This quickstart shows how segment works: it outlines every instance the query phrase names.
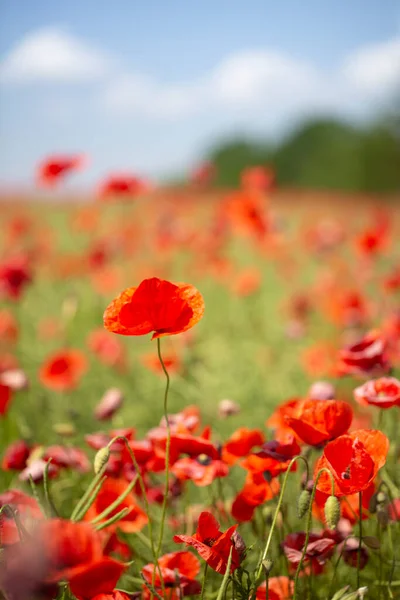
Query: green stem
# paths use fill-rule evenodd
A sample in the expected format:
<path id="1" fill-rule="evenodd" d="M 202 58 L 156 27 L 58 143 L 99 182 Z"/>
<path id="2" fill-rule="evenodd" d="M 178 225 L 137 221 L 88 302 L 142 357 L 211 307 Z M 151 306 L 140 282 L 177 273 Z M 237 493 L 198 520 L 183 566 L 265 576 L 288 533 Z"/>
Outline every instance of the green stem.
<path id="1" fill-rule="evenodd" d="M 158 357 L 166 378 L 166 384 L 164 396 L 164 415 L 167 433 L 165 461 L 165 488 L 162 507 L 162 511 L 159 536 L 156 552 L 156 562 L 157 562 L 160 554 L 163 540 L 168 496 L 169 490 L 169 464 L 170 454 L 171 434 L 168 416 L 168 408 L 167 404 L 168 400 L 168 395 L 170 383 L 170 378 L 161 355 L 161 349 L 160 338 L 157 338 L 157 345 Z"/>
<path id="2" fill-rule="evenodd" d="M 251 600 L 255 599 L 257 589 L 261 582 L 262 569 L 263 569 L 262 563 L 267 557 L 270 547 L 274 531 L 280 510 L 282 503 L 284 494 L 286 487 L 289 474 L 291 470 L 292 466 L 296 461 L 300 459 L 305 463 L 307 472 L 307 482 L 309 478 L 309 467 L 307 459 L 304 456 L 298 455 L 291 460 L 286 470 L 284 479 L 278 502 L 276 508 L 266 544 L 257 569 L 254 587 L 252 595 Z"/>
<path id="3" fill-rule="evenodd" d="M 208 569 L 208 563 L 206 563 L 205 566 L 203 576 L 201 593 L 200 600 L 204 600 L 205 587 L 207 575 Z"/>
<path id="4" fill-rule="evenodd" d="M 359 589 L 360 585 L 360 573 L 361 561 L 362 539 L 362 492 L 360 491 L 358 495 L 358 500 L 359 500 L 358 504 L 359 514 L 358 519 L 359 517 L 359 541 L 357 557 L 357 589 Z"/>
<path id="5" fill-rule="evenodd" d="M 308 511 L 308 516 L 306 528 L 306 535 L 303 548 L 302 554 L 296 572 L 294 582 L 294 591 L 293 600 L 296 600 L 298 597 L 298 583 L 299 577 L 303 564 L 306 553 L 309 540 L 312 520 L 312 508 L 317 488 L 318 481 L 320 477 L 324 472 L 328 473 L 331 479 L 331 487 L 332 495 L 334 495 L 335 487 L 334 479 L 332 473 L 327 468 L 323 468 L 318 471 L 312 490 L 309 508 Z"/>
<path id="6" fill-rule="evenodd" d="M 107 517 L 122 503 L 132 490 L 136 484 L 138 478 L 137 474 L 136 476 L 121 494 L 117 498 L 114 502 L 110 504 L 107 508 L 95 517 L 91 522 L 94 525 L 96 525 Z"/>

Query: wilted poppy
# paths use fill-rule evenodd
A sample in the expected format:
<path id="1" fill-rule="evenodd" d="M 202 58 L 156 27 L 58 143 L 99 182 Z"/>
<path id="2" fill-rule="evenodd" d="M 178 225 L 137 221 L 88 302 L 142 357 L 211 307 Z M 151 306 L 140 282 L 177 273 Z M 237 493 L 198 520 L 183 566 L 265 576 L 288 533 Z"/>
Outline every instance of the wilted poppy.
<path id="1" fill-rule="evenodd" d="M 390 365 L 387 355 L 386 341 L 379 331 L 374 330 L 367 333 L 361 340 L 342 349 L 339 353 L 337 369 L 340 375 L 363 375 L 370 376 L 383 374 L 389 371 Z"/>
<path id="2" fill-rule="evenodd" d="M 315 476 L 322 467 L 330 470 L 335 480 L 335 495 L 340 496 L 357 493 L 367 489 L 374 480 L 379 470 L 385 463 L 390 441 L 383 433 L 377 430 L 365 430 L 361 429 L 339 437 L 327 444 L 322 455 L 317 462 L 315 468 Z M 331 479 L 327 473 L 323 472 L 318 479 L 317 489 L 327 494 L 331 494 Z"/>
<path id="3" fill-rule="evenodd" d="M 295 412 L 290 416 L 286 416 L 285 420 L 288 426 L 291 427 L 298 437 L 305 443 L 312 446 L 317 446 L 323 443 L 336 438 L 349 430 L 353 416 L 353 411 L 350 405 L 346 402 L 335 400 L 305 400 L 298 403 Z"/>
<path id="4" fill-rule="evenodd" d="M 164 336 L 178 334 L 191 328 L 202 318 L 204 311 L 204 302 L 200 293 L 191 284 L 175 284 L 154 277 L 150 279 L 145 279 L 139 286 L 126 289 L 108 306 L 104 314 L 104 326 L 110 331 L 123 335 L 145 335 L 154 331 L 152 339 Z"/>
<path id="5" fill-rule="evenodd" d="M 81 377 L 87 369 L 87 362 L 83 353 L 78 350 L 63 350 L 55 353 L 48 358 L 42 365 L 39 375 L 41 383 L 52 390 L 63 391 L 73 390 L 78 384 Z"/>
<path id="6" fill-rule="evenodd" d="M 77 154 L 73 155 L 56 155 L 50 156 L 40 163 L 37 169 L 37 184 L 46 187 L 53 187 L 60 182 L 61 179 L 71 172 L 82 169 L 87 163 L 87 158 L 81 154 Z"/>
<path id="7" fill-rule="evenodd" d="M 146 524 L 148 520 L 146 514 L 139 506 L 136 501 L 133 493 L 131 491 L 112 513 L 106 517 L 110 518 L 126 507 L 130 511 L 114 525 L 108 527 L 108 531 L 113 531 L 117 528 L 126 533 L 133 533 L 141 530 Z M 85 520 L 90 521 L 99 515 L 123 493 L 126 489 L 128 484 L 123 479 L 106 479 L 99 491 L 94 502 L 85 515 Z"/>
<path id="8" fill-rule="evenodd" d="M 201 584 L 195 580 L 200 571 L 200 561 L 190 552 L 183 551 L 181 552 L 173 552 L 160 557 L 158 560 L 158 568 L 156 569 L 154 586 L 158 593 L 161 593 L 161 587 L 160 570 L 165 589 L 166 587 L 168 591 L 167 594 L 168 599 L 177 600 L 182 596 L 189 596 L 199 594 L 201 590 Z M 142 569 L 142 574 L 148 583 L 153 583 L 154 568 L 154 564 L 147 564 Z M 144 598 L 150 597 L 150 593 L 147 588 L 144 588 Z"/>
<path id="9" fill-rule="evenodd" d="M 400 381 L 393 377 L 383 377 L 378 379 L 368 381 L 354 390 L 354 397 L 357 402 L 363 405 L 373 405 L 383 409 L 389 408 L 396 405 L 400 405 Z"/>
<path id="10" fill-rule="evenodd" d="M 326 538 L 321 534 L 310 533 L 304 559 L 305 564 L 309 563 L 311 565 L 313 572 L 318 573 L 322 571 L 323 566 L 332 555 L 336 542 L 332 539 Z M 287 559 L 293 567 L 297 567 L 301 559 L 302 554 L 306 537 L 305 532 L 299 533 L 289 533 L 283 541 L 283 548 Z"/>
<path id="11" fill-rule="evenodd" d="M 193 546 L 212 569 L 219 573 L 224 574 L 226 571 L 230 553 L 231 553 L 231 573 L 240 566 L 240 557 L 233 540 L 233 535 L 237 528 L 237 524 L 229 528 L 225 532 L 221 532 L 219 528 L 219 524 L 212 514 L 208 512 L 202 512 L 200 515 L 196 532 L 192 536 L 184 535 L 175 535 L 173 539 L 175 543 L 185 543 L 189 546 Z"/>

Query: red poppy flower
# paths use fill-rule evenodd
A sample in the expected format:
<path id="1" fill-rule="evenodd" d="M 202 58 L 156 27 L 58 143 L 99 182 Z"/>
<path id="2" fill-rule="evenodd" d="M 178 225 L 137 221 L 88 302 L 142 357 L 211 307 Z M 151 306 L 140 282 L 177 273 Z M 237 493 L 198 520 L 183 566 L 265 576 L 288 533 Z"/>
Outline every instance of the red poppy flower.
<path id="1" fill-rule="evenodd" d="M 237 525 L 230 527 L 225 532 L 221 532 L 219 528 L 219 524 L 210 512 L 202 512 L 200 515 L 196 532 L 192 536 L 184 535 L 175 535 L 173 539 L 175 543 L 185 543 L 189 546 L 193 546 L 212 569 L 219 573 L 224 574 L 226 571 L 230 553 L 232 552 L 231 559 L 231 573 L 240 566 L 240 557 L 238 552 L 235 547 L 232 537 L 237 528 Z"/>
<path id="2" fill-rule="evenodd" d="M 56 445 L 47 447 L 43 455 L 43 460 L 47 461 L 51 458 L 51 464 L 61 468 L 70 468 L 80 473 L 88 473 L 91 469 L 91 465 L 86 455 L 83 450 L 77 447 L 67 446 Z"/>
<path id="3" fill-rule="evenodd" d="M 141 356 L 141 361 L 143 365 L 153 372 L 162 375 L 164 375 L 162 366 L 157 355 L 152 353 Z M 182 365 L 181 361 L 177 355 L 172 353 L 170 354 L 163 354 L 163 361 L 166 368 L 169 374 L 175 373 L 181 370 Z"/>
<path id="4" fill-rule="evenodd" d="M 106 200 L 110 198 L 130 198 L 149 191 L 151 188 L 150 184 L 144 180 L 134 175 L 120 173 L 122 174 L 114 174 L 109 176 L 101 183 L 98 194 L 100 199 Z"/>
<path id="5" fill-rule="evenodd" d="M 191 284 L 175 284 L 157 278 L 146 279 L 137 287 L 128 288 L 113 301 L 107 308 L 104 314 L 104 325 L 109 331 L 123 335 L 145 335 L 154 331 L 152 339 L 163 336 L 181 333 L 191 328 L 202 318 L 204 311 L 204 302 L 200 293 Z"/>
<path id="6" fill-rule="evenodd" d="M 123 403 L 124 398 L 122 392 L 117 388 L 109 388 L 104 394 L 98 405 L 96 407 L 94 413 L 95 418 L 99 420 L 106 420 L 111 419 L 114 415 L 121 407 Z"/>
<path id="7" fill-rule="evenodd" d="M 6 504 L 12 506 L 18 513 L 20 519 L 24 527 L 29 529 L 29 523 L 39 521 L 43 519 L 43 514 L 36 500 L 29 496 L 19 490 L 14 489 L 10 489 L 0 495 L 0 508 Z M 2 513 L 2 537 L 1 541 L 3 545 L 8 545 L 16 543 L 20 541 L 20 534 L 13 518 L 8 518 L 7 513 Z"/>
<path id="8" fill-rule="evenodd" d="M 239 522 L 251 521 L 256 507 L 261 505 L 273 498 L 279 493 L 280 487 L 279 482 L 270 475 L 270 472 L 249 471 L 242 489 L 235 498 L 232 504 L 232 516 Z"/>
<path id="9" fill-rule="evenodd" d="M 133 595 L 129 595 L 119 590 L 114 590 L 113 592 L 107 593 L 100 593 L 90 599 L 92 600 L 131 600 Z"/>
<path id="10" fill-rule="evenodd" d="M 96 329 L 90 333 L 87 339 L 87 344 L 89 348 L 97 357 L 101 362 L 108 366 L 120 367 L 123 368 L 126 362 L 125 349 L 120 340 L 103 329 Z"/>
<path id="11" fill-rule="evenodd" d="M 271 167 L 261 166 L 252 166 L 244 169 L 241 174 L 241 187 L 248 190 L 265 192 L 270 191 L 274 184 L 275 178 L 274 172 Z"/>
<path id="12" fill-rule="evenodd" d="M 0 416 L 3 416 L 7 414 L 12 398 L 12 391 L 10 387 L 6 385 L 5 385 L 0 382 Z"/>
<path id="13" fill-rule="evenodd" d="M 400 405 L 400 381 L 393 377 L 383 377 L 378 379 L 369 381 L 354 390 L 354 397 L 357 402 L 362 405 L 373 405 L 383 409 L 389 408 L 396 405 Z"/>
<path id="14" fill-rule="evenodd" d="M 343 546 L 344 546 L 342 554 L 345 563 L 354 568 L 364 569 L 368 562 L 369 558 L 368 551 L 363 544 L 359 553 L 359 540 L 355 538 L 349 538 L 343 542 Z"/>
<path id="15" fill-rule="evenodd" d="M 49 357 L 43 364 L 40 370 L 39 377 L 42 384 L 53 390 L 62 391 L 66 391 L 74 389 L 78 384 L 81 377 L 87 369 L 87 362 L 83 353 L 77 350 L 65 350 L 57 352 Z"/>
<path id="16" fill-rule="evenodd" d="M 205 455 L 200 455 L 196 458 L 184 457 L 175 462 L 170 471 L 181 481 L 190 480 L 197 485 L 201 487 L 209 485 L 217 478 L 226 477 L 229 473 L 229 468 L 222 460 L 214 460 L 210 457 Z"/>
<path id="17" fill-rule="evenodd" d="M 178 600 L 182 596 L 189 596 L 199 594 L 201 590 L 201 584 L 195 580 L 200 571 L 200 561 L 190 552 L 183 551 L 170 553 L 160 557 L 158 561 L 164 585 L 167 590 L 166 598 L 173 600 Z M 154 570 L 154 563 L 143 566 L 142 573 L 147 582 L 152 583 Z M 156 569 L 156 573 L 154 585 L 158 593 L 161 593 L 161 583 L 159 569 Z M 147 588 L 144 588 L 144 598 L 148 598 L 151 595 Z"/>
<path id="18" fill-rule="evenodd" d="M 23 440 L 17 440 L 8 446 L 4 454 L 2 462 L 2 469 L 7 471 L 10 470 L 15 470 L 19 471 L 24 469 L 27 465 L 27 461 L 30 455 L 31 451 L 31 447 Z"/>
<path id="19" fill-rule="evenodd" d="M 148 520 L 146 514 L 138 505 L 132 491 L 106 519 L 110 518 L 126 507 L 130 510 L 128 513 L 114 525 L 109 526 L 107 529 L 114 532 L 117 528 L 126 533 L 133 533 L 141 530 L 146 524 Z M 118 498 L 118 496 L 124 492 L 127 486 L 126 480 L 118 479 L 106 479 L 97 495 L 95 500 L 85 515 L 85 520 L 90 521 L 96 517 Z"/>
<path id="20" fill-rule="evenodd" d="M 361 429 L 342 436 L 328 443 L 325 448 L 323 454 L 316 463 L 315 470 L 315 476 L 321 468 L 327 468 L 332 472 L 335 482 L 335 495 L 340 496 L 357 493 L 367 489 L 374 480 L 379 470 L 385 463 L 390 441 L 384 434 L 377 430 L 365 430 Z M 331 481 L 328 473 L 322 473 L 318 480 L 317 489 L 329 495 L 331 491 Z"/>
<path id="21" fill-rule="evenodd" d="M 327 559 L 331 557 L 336 544 L 334 540 L 329 538 L 324 538 L 322 534 L 317 534 L 311 533 L 309 537 L 304 560 L 305 564 L 309 563 L 314 573 L 320 573 Z M 293 567 L 297 567 L 301 559 L 306 536 L 304 532 L 299 533 L 291 533 L 287 535 L 283 543 L 283 548 L 286 556 L 289 562 Z"/>
<path id="22" fill-rule="evenodd" d="M 339 359 L 337 368 L 339 375 L 378 375 L 386 373 L 391 368 L 387 356 L 386 342 L 380 332 L 375 330 L 369 332 L 358 342 L 342 349 L 339 353 Z"/>
<path id="23" fill-rule="evenodd" d="M 289 577 L 283 576 L 278 576 L 269 578 L 268 583 L 268 597 L 266 594 L 266 582 L 264 582 L 258 587 L 256 595 L 256 600 L 291 600 L 293 595 L 294 586 L 293 581 L 290 580 Z"/>
<path id="24" fill-rule="evenodd" d="M 27 258 L 23 256 L 17 256 L 9 259 L 1 264 L 0 265 L 0 296 L 10 300 L 18 300 L 21 296 L 26 286 L 31 282 L 32 278 L 31 270 Z"/>
<path id="25" fill-rule="evenodd" d="M 38 166 L 37 173 L 37 184 L 45 187 L 53 187 L 64 177 L 69 173 L 83 168 L 87 163 L 87 158 L 81 154 L 77 154 L 75 155 L 54 155 L 47 158 Z"/>
<path id="26" fill-rule="evenodd" d="M 251 430 L 245 427 L 237 429 L 223 446 L 222 455 L 224 461 L 232 465 L 238 458 L 247 456 L 254 446 L 260 446 L 264 443 L 265 437 L 261 430 L 257 429 Z"/>
<path id="27" fill-rule="evenodd" d="M 189 433 L 172 433 L 170 443 L 170 463 L 173 464 L 183 454 L 193 457 L 201 455 L 206 455 L 213 459 L 220 459 L 217 447 L 209 440 L 204 437 L 196 436 Z M 160 427 L 150 431 L 147 435 L 159 457 L 164 457 L 165 453 L 167 437 L 166 429 Z"/>
<path id="28" fill-rule="evenodd" d="M 6 309 L 2 309 L 0 312 L 0 343 L 10 344 L 14 344 L 17 340 L 19 331 L 17 322 L 14 316 L 10 311 Z"/>
<path id="29" fill-rule="evenodd" d="M 323 443 L 336 438 L 349 430 L 353 416 L 353 411 L 350 405 L 346 402 L 335 400 L 305 400 L 298 403 L 295 411 L 292 416 L 286 416 L 285 420 L 288 426 L 291 427 L 298 437 L 305 443 L 312 446 L 317 446 Z"/>
<path id="30" fill-rule="evenodd" d="M 279 405 L 272 414 L 266 421 L 266 426 L 274 430 L 275 436 L 276 439 L 283 440 L 288 434 L 291 438 L 293 436 L 293 432 L 292 428 L 288 426 L 286 419 L 296 413 L 298 403 L 302 401 L 297 398 L 293 398 Z"/>

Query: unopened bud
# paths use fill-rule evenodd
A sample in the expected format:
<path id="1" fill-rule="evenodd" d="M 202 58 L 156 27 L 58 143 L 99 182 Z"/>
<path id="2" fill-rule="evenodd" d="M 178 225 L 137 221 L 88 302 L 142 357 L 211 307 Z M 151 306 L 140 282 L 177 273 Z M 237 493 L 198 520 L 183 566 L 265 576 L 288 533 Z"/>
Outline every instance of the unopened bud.
<path id="1" fill-rule="evenodd" d="M 110 457 L 110 450 L 107 445 L 106 447 L 101 448 L 96 454 L 94 460 L 94 471 L 97 475 L 102 470 L 107 463 Z"/>
<path id="2" fill-rule="evenodd" d="M 273 561 L 270 559 L 265 559 L 267 560 L 263 560 L 262 563 L 263 568 L 266 575 L 269 575 L 273 567 Z"/>
<path id="3" fill-rule="evenodd" d="M 377 509 L 378 502 L 377 501 L 377 494 L 373 494 L 369 502 L 369 511 L 371 514 L 375 514 Z"/>
<path id="4" fill-rule="evenodd" d="M 311 498 L 311 494 L 309 490 L 305 489 L 300 493 L 298 500 L 297 507 L 298 518 L 300 519 L 303 518 L 308 511 L 310 506 Z"/>
<path id="5" fill-rule="evenodd" d="M 382 491 L 380 491 L 376 496 L 377 505 L 378 504 L 383 504 L 387 502 L 387 498 L 386 494 Z"/>
<path id="6" fill-rule="evenodd" d="M 384 529 L 386 528 L 389 522 L 389 514 L 388 507 L 386 503 L 382 503 L 378 504 L 376 513 L 378 522 L 379 522 L 380 526 Z"/>
<path id="7" fill-rule="evenodd" d="M 325 520 L 327 525 L 329 529 L 335 529 L 339 521 L 340 517 L 340 503 L 336 496 L 329 496 L 325 504 L 324 508 Z"/>
<path id="8" fill-rule="evenodd" d="M 246 551 L 246 545 L 243 538 L 242 537 L 236 530 L 232 535 L 232 539 L 234 546 L 238 553 L 240 558 L 243 559 Z"/>

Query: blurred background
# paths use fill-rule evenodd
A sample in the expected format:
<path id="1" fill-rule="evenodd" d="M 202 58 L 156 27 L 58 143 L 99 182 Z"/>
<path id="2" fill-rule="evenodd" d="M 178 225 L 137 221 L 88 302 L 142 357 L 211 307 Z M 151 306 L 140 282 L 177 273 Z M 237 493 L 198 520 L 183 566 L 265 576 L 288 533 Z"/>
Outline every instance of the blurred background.
<path id="1" fill-rule="evenodd" d="M 397 0 L 357 0 L 346 2 L 309 0 L 306 4 L 293 0 L 277 3 L 264 0 L 204 0 L 196 4 L 178 0 L 119 0 L 109 3 L 92 0 L 59 3 L 46 0 L 0 2 L 0 183 L 2 194 L 19 191 L 27 194 L 34 188 L 36 163 L 52 153 L 85 153 L 90 161 L 84 171 L 72 175 L 62 188 L 65 194 L 92 190 L 108 173 L 116 171 L 133 172 L 158 183 L 180 183 L 196 165 L 208 160 L 214 164 L 216 186 L 237 186 L 241 170 L 248 165 L 270 164 L 274 169 L 279 187 L 393 193 L 400 189 L 399 109 L 400 105 L 400 9 Z"/>

